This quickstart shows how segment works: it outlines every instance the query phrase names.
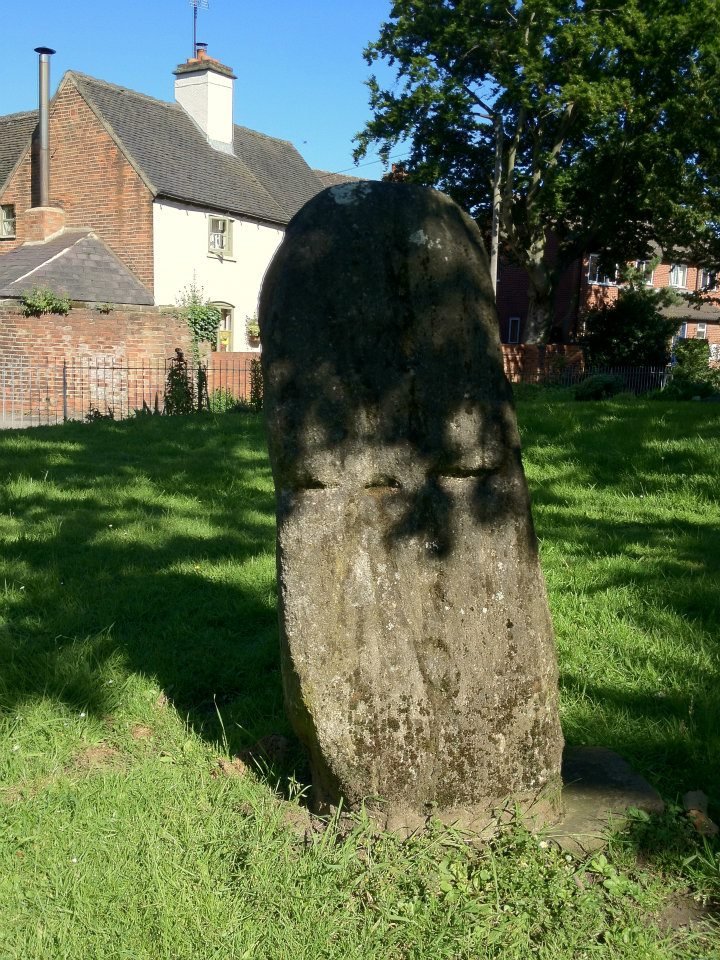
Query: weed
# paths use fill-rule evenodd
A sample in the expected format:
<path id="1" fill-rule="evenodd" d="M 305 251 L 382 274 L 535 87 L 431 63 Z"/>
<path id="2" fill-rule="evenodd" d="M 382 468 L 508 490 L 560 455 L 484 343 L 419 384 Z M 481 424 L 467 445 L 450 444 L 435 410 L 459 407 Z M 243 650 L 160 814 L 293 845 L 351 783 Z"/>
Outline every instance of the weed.
<path id="1" fill-rule="evenodd" d="M 23 306 L 23 312 L 25 316 L 33 316 L 38 317 L 45 314 L 67 315 L 70 311 L 72 303 L 70 298 L 56 294 L 48 288 L 35 288 L 22 294 L 20 298 Z"/>

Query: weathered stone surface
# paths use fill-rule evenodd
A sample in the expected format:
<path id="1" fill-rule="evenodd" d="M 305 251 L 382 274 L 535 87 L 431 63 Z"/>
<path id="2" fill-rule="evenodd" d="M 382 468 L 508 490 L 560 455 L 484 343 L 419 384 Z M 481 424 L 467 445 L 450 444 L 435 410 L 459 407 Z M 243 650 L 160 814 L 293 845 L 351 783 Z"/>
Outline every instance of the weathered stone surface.
<path id="1" fill-rule="evenodd" d="M 552 628 L 537 553 L 510 389 L 504 376 L 486 257 L 477 227 L 444 194 L 403 184 L 366 182 L 329 188 L 295 216 L 265 279 L 260 308 L 266 413 L 277 504 L 277 551 L 284 689 L 289 716 L 310 753 L 317 809 L 365 804 L 388 825 L 411 830 L 430 813 L 469 825 L 484 824 L 491 809 L 510 797 L 527 810 L 558 787 L 562 743 L 557 714 L 557 680 Z"/>
<path id="2" fill-rule="evenodd" d="M 565 749 L 562 766 L 564 815 L 561 821 L 549 831 L 548 836 L 573 853 L 585 854 L 603 847 L 607 842 L 609 830 L 624 820 L 630 808 L 635 808 L 651 814 L 661 814 L 664 810 L 664 803 L 658 792 L 618 754 L 606 748 L 585 746 Z"/>

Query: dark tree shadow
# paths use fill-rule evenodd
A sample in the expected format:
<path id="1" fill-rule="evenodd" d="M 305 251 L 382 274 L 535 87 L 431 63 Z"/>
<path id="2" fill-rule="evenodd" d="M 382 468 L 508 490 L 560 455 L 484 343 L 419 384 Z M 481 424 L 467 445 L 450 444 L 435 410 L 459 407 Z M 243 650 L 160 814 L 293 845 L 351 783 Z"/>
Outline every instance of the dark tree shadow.
<path id="1" fill-rule="evenodd" d="M 0 458 L 4 474 L 17 477 L 0 492 L 0 516 L 7 518 L 2 567 L 5 586 L 5 621 L 0 636 L 0 708 L 11 713 L 29 701 L 44 697 L 99 716 L 113 713 L 115 690 L 99 681 L 106 661 L 116 660 L 125 672 L 153 677 L 181 715 L 213 743 L 221 740 L 220 709 L 232 750 L 240 750 L 266 734 L 285 729 L 277 652 L 274 570 L 273 496 L 259 417 L 230 415 L 217 418 L 181 418 L 34 429 L 26 434 L 0 433 Z M 238 566 L 248 561 L 247 579 L 240 579 Z M 253 564 L 263 569 L 253 579 Z"/>

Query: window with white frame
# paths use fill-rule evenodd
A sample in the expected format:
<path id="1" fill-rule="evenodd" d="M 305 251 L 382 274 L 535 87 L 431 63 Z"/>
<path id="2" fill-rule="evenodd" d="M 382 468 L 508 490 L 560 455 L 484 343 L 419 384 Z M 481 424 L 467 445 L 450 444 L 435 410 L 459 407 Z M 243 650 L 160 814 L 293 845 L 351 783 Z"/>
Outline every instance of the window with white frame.
<path id="1" fill-rule="evenodd" d="M 670 268 L 669 281 L 670 286 L 678 288 L 686 288 L 687 284 L 687 264 L 672 264 Z"/>
<path id="2" fill-rule="evenodd" d="M 515 344 L 520 342 L 520 338 L 521 318 L 518 316 L 510 316 L 508 322 L 508 337 L 507 342 L 510 344 Z"/>
<path id="3" fill-rule="evenodd" d="M 4 204 L 0 206 L 0 239 L 10 239 L 16 237 L 16 224 L 15 207 L 11 204 Z"/>
<path id="4" fill-rule="evenodd" d="M 698 339 L 707 339 L 707 325 L 703 322 L 699 322 L 696 327 L 695 338 Z"/>
<path id="5" fill-rule="evenodd" d="M 596 254 L 591 254 L 588 259 L 588 266 L 587 279 L 590 284 L 603 285 L 617 285 L 618 281 L 618 265 L 615 265 L 614 275 L 612 277 L 600 271 L 600 255 Z"/>
<path id="6" fill-rule="evenodd" d="M 643 260 L 638 260 L 636 263 L 636 268 L 640 273 L 644 280 L 646 286 L 652 287 L 654 282 L 654 270 L 651 261 Z"/>
<path id="7" fill-rule="evenodd" d="M 232 222 L 229 218 L 210 216 L 208 220 L 208 226 L 209 230 L 208 239 L 208 249 L 209 253 L 224 257 L 232 255 Z"/>
<path id="8" fill-rule="evenodd" d="M 683 322 L 680 327 L 678 335 L 678 339 L 687 339 L 687 322 Z"/>
<path id="9" fill-rule="evenodd" d="M 712 290 L 716 289 L 717 283 L 717 272 L 708 268 L 699 268 L 697 274 L 697 290 Z"/>

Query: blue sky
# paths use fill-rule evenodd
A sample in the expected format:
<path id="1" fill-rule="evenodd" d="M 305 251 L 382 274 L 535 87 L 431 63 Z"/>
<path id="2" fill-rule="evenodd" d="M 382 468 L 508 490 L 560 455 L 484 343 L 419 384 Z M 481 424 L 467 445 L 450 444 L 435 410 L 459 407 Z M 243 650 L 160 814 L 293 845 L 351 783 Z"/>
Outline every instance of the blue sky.
<path id="1" fill-rule="evenodd" d="M 268 134 L 291 140 L 313 167 L 377 178 L 384 170 L 373 153 L 360 169 L 353 166 L 351 140 L 369 118 L 368 93 L 364 83 L 370 72 L 361 55 L 366 43 L 377 38 L 380 25 L 390 11 L 390 0 L 253 0 L 209 0 L 208 9 L 198 10 L 198 40 L 208 42 L 208 53 L 232 67 L 237 77 L 235 92 L 235 121 Z M 37 97 L 37 58 L 32 49 L 43 44 L 58 51 L 52 59 L 52 91 L 69 68 L 166 100 L 173 100 L 173 68 L 192 54 L 192 6 L 185 0 L 7 0 L 3 14 L 3 54 L 0 72 L 0 115 L 35 108 Z"/>

